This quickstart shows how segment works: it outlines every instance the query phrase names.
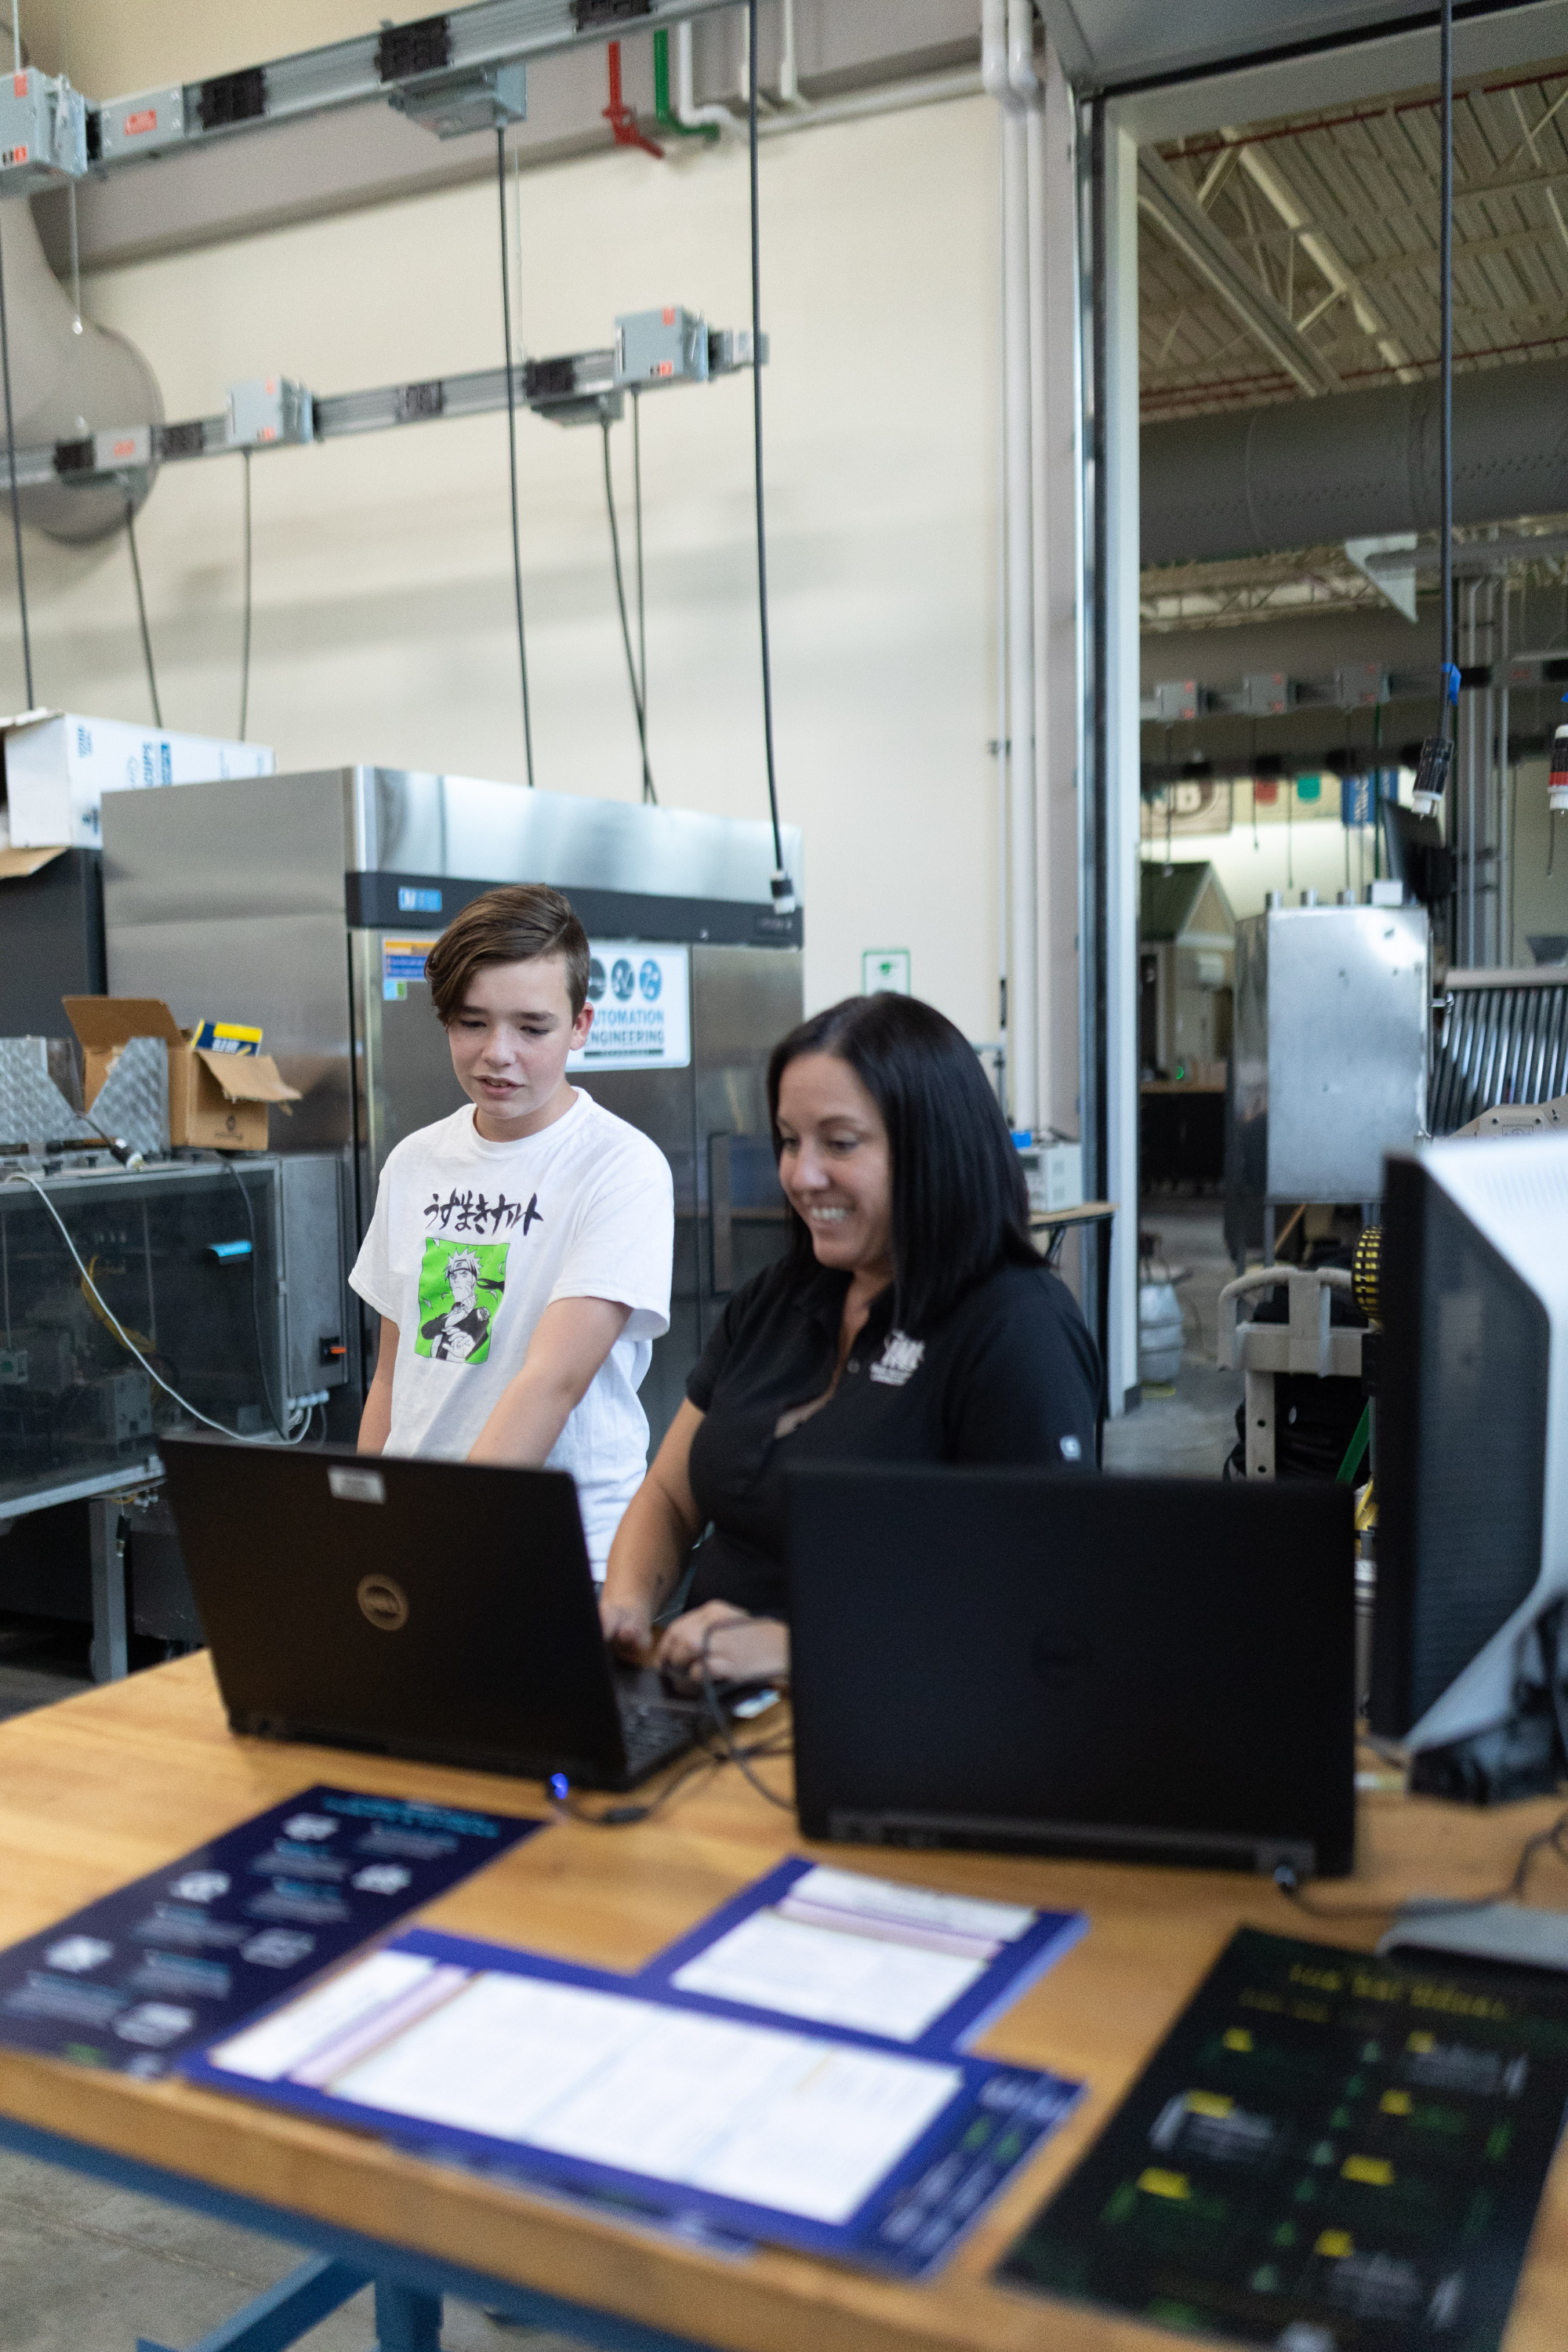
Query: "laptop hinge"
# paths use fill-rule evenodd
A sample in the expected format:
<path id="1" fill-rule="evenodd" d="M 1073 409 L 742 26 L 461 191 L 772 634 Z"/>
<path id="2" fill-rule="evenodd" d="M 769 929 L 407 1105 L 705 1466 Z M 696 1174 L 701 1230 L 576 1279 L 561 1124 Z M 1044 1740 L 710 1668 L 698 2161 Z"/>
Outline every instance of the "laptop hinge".
<path id="1" fill-rule="evenodd" d="M 1316 1874 L 1316 1846 L 1311 1841 L 1229 1832 L 940 1813 L 831 1811 L 828 1815 L 828 1837 L 842 1843 L 913 1846 L 961 1846 L 1246 1871 L 1270 1877 L 1284 1864 L 1301 1880 Z"/>

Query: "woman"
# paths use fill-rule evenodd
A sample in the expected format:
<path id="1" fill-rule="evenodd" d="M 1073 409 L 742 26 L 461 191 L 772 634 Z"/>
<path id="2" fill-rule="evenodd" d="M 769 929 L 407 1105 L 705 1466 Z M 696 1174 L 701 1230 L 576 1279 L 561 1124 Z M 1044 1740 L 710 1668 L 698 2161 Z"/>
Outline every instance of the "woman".
<path id="1" fill-rule="evenodd" d="M 785 1256 L 734 1295 L 689 1382 L 684 1402 L 615 1538 L 601 1603 L 605 1637 L 622 1656 L 689 1675 L 704 1659 L 716 1677 L 742 1678 L 788 1671 L 784 1473 L 799 1462 L 952 1462 L 1093 1466 L 1101 1381 L 1096 1350 L 1071 1295 L 1029 1243 L 1026 1184 L 1006 1126 L 972 1047 L 946 1017 L 915 999 L 882 994 L 847 1000 L 799 1026 L 774 1049 L 768 1073 L 769 1108 L 790 1232 Z M 678 1583 L 696 1538 L 712 1525 L 696 1559 L 689 1609 L 655 1641 L 654 1621 Z"/>

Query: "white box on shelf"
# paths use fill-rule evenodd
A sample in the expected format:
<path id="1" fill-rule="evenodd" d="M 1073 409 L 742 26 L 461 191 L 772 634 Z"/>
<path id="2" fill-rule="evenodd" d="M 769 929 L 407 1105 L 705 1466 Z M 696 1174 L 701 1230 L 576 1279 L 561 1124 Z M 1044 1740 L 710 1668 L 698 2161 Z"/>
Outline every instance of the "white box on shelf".
<path id="1" fill-rule="evenodd" d="M 104 793 L 268 775 L 276 770 L 270 747 L 191 735 L 41 709 L 0 720 L 10 842 L 17 849 L 54 845 L 97 847 L 101 840 L 101 802 Z"/>

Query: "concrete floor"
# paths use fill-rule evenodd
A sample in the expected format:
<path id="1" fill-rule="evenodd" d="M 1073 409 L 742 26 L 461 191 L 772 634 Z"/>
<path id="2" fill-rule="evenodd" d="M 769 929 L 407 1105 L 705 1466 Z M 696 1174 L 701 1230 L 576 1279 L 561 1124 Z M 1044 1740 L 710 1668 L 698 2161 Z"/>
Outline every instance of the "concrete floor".
<path id="1" fill-rule="evenodd" d="M 1237 1439 L 1235 1417 L 1245 1390 L 1242 1374 L 1219 1369 L 1216 1360 L 1219 1291 L 1235 1275 L 1224 1244 L 1221 1204 L 1216 1201 L 1145 1202 L 1141 1220 L 1142 1234 L 1161 1237 L 1157 1257 L 1175 1275 L 1186 1269 L 1176 1286 L 1187 1328 L 1186 1343 L 1173 1394 L 1145 1393 L 1140 1407 L 1107 1424 L 1104 1444 L 1105 1468 L 1117 1473 L 1217 1477 Z"/>
<path id="2" fill-rule="evenodd" d="M 0 2345 L 5 2352 L 132 2352 L 139 2336 L 172 2347 L 189 2347 L 304 2259 L 300 2251 L 0 2152 Z M 1106 1467 L 1116 1472 L 1216 1477 L 1235 1438 L 1234 1415 L 1241 1392 L 1240 1376 L 1217 1370 L 1215 1360 L 1217 1295 L 1232 1270 L 1225 1255 L 1217 1202 L 1161 1202 L 1145 1210 L 1142 1230 L 1161 1234 L 1165 1261 L 1190 1271 L 1178 1288 L 1188 1323 L 1188 1342 L 1173 1395 L 1152 1396 L 1106 1429 Z M 88 1682 L 85 1634 L 70 1628 L 14 1623 L 0 1627 L 0 1717 L 20 1713 L 80 1689 Z M 562 2339 L 492 2323 L 472 2306 L 449 2304 L 442 2336 L 448 2352 L 569 2352 Z M 301 2340 L 310 2352 L 365 2352 L 374 2338 L 369 2290 Z"/>

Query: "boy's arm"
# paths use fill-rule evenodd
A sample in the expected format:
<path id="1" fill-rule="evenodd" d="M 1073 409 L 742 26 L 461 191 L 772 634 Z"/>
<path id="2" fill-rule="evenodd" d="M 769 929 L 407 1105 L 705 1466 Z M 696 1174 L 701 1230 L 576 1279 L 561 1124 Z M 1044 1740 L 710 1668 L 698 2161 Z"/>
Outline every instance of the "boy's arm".
<path id="1" fill-rule="evenodd" d="M 375 1370 L 362 1416 L 357 1443 L 358 1452 L 379 1454 L 384 1449 L 391 1425 L 394 1368 L 399 1343 L 398 1327 L 384 1315 L 381 1318 Z"/>
<path id="2" fill-rule="evenodd" d="M 622 1331 L 632 1310 L 626 1306 L 604 1298 L 579 1297 L 554 1300 L 542 1313 L 531 1339 L 522 1367 L 504 1390 L 468 1457 L 470 1462 L 527 1466 L 542 1466 Z"/>

